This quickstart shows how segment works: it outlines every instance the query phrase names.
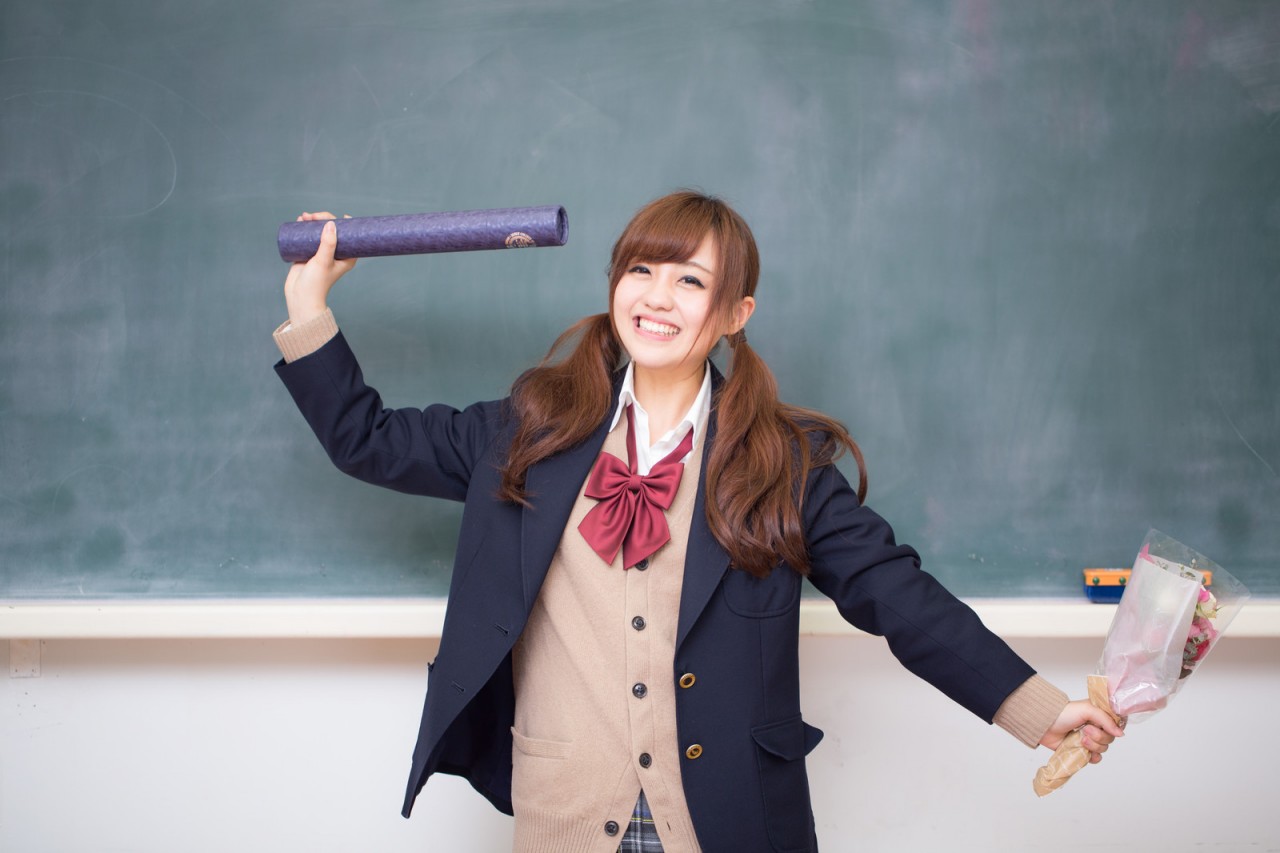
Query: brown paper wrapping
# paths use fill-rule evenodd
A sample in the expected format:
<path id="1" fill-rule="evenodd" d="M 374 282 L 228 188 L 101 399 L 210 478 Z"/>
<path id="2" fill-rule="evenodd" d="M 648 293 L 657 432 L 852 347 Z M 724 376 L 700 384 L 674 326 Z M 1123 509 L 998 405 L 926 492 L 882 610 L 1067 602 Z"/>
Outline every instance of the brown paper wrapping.
<path id="1" fill-rule="evenodd" d="M 1069 733 L 1044 766 L 1037 773 L 1032 784 L 1037 795 L 1042 797 L 1064 785 L 1074 774 L 1089 763 L 1090 752 L 1081 745 L 1082 737 L 1080 730 Z M 1111 707 L 1106 676 L 1092 675 L 1088 677 L 1088 693 L 1091 704 L 1105 711 L 1119 724 L 1123 724 Z"/>

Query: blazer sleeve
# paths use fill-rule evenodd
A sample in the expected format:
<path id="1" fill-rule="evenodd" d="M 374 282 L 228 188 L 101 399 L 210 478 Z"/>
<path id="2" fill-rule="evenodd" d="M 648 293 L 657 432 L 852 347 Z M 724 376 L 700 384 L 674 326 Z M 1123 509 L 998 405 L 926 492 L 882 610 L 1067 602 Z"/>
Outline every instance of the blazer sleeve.
<path id="1" fill-rule="evenodd" d="M 1005 698 L 1034 674 L 1034 670 L 983 624 L 974 612 L 920 567 L 920 556 L 910 547 L 896 543 L 893 531 L 885 520 L 859 502 L 848 482 L 834 465 L 828 464 L 810 473 L 804 508 L 813 586 L 834 601 L 843 617 L 857 628 L 886 638 L 893 654 L 908 669 L 990 724 Z"/>
<path id="2" fill-rule="evenodd" d="M 464 501 L 472 474 L 502 430 L 505 401 L 479 403 L 462 410 L 439 404 L 423 408 L 385 408 L 378 392 L 365 383 L 359 365 L 341 331 L 313 353 L 292 362 L 279 361 L 274 368 L 332 461 L 340 470 L 366 482 L 407 493 Z"/>

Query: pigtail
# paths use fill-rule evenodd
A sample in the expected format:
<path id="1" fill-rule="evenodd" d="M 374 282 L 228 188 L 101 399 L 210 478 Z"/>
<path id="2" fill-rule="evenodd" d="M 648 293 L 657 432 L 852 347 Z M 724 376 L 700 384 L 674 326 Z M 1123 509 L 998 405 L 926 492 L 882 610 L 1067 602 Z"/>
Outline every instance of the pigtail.
<path id="1" fill-rule="evenodd" d="M 616 337 L 609 314 L 604 313 L 583 318 L 559 336 L 540 364 L 521 375 L 512 386 L 511 403 L 517 427 L 507 459 L 501 471 L 500 499 L 528 506 L 525 483 L 530 465 L 578 444 L 592 434 L 606 415 L 612 403 L 612 375 L 622 359 L 622 348 Z M 576 338 L 577 342 L 563 360 L 554 360 L 557 354 Z"/>
<path id="2" fill-rule="evenodd" d="M 802 498 L 809 473 L 816 467 L 832 463 L 847 447 L 852 451 L 859 469 L 858 497 L 861 502 L 866 492 L 866 472 L 860 451 L 842 424 L 820 413 L 779 402 L 775 377 L 757 353 L 747 345 L 744 332 L 728 336 L 733 355 L 731 371 L 716 399 L 717 435 L 708 463 L 706 482 L 708 523 L 717 540 L 728 551 L 733 567 L 763 578 L 782 562 L 803 575 L 809 574 L 809 560 L 804 540 Z"/>

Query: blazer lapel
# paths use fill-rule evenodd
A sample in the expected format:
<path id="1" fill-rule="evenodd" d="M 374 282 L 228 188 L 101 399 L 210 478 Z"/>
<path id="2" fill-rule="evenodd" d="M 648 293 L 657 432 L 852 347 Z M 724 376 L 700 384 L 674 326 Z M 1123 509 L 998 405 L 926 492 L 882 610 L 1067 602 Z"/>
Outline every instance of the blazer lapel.
<path id="1" fill-rule="evenodd" d="M 706 481 L 707 466 L 716 431 L 717 416 L 713 405 L 702 448 L 702 461 L 697 492 L 690 525 L 682 590 L 676 644 L 677 651 L 706 606 L 729 566 L 728 554 L 712 534 L 706 520 Z M 712 364 L 713 396 L 723 382 L 721 373 Z"/>
<path id="2" fill-rule="evenodd" d="M 539 592 L 566 526 L 579 492 L 607 437 L 609 424 L 617 407 L 618 385 L 622 379 L 620 375 L 615 380 L 613 398 L 609 412 L 593 434 L 578 445 L 530 467 L 525 481 L 531 504 L 522 511 L 521 565 L 526 614 L 530 611 Z"/>

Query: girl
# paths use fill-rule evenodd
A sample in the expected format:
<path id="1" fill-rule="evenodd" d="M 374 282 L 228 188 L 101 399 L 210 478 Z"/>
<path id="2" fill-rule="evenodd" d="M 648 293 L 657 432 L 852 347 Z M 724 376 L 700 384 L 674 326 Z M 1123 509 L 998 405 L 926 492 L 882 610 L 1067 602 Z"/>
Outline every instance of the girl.
<path id="1" fill-rule="evenodd" d="M 757 249 L 747 224 L 725 203 L 696 193 L 678 191 L 639 210 L 612 249 L 608 312 L 586 318 L 561 335 L 542 364 L 520 375 L 507 399 L 466 408 L 386 409 L 362 375 L 325 302 L 329 289 L 355 262 L 335 260 L 336 228 L 328 224 L 316 257 L 292 267 L 284 284 L 289 320 L 275 335 L 284 357 L 276 369 L 334 463 L 356 477 L 389 488 L 465 502 L 439 655 L 433 665 L 404 807 L 404 816 L 432 772 L 459 774 L 514 820 L 517 851 L 806 851 L 818 849 L 803 760 L 823 734 L 802 720 L 797 682 L 800 581 L 805 576 L 861 630 L 884 636 L 903 665 L 985 720 L 997 723 L 1027 745 L 1053 747 L 1079 726 L 1095 762 L 1121 729 L 1086 701 L 1068 702 L 924 571 L 913 549 L 896 543 L 889 525 L 862 504 L 867 482 L 859 450 L 843 427 L 828 417 L 779 402 L 772 374 L 745 341 L 759 270 Z M 843 450 L 853 453 L 860 471 L 856 492 L 832 463 Z M 732 349 L 732 368 L 725 379 L 707 357 L 722 338 Z"/>

